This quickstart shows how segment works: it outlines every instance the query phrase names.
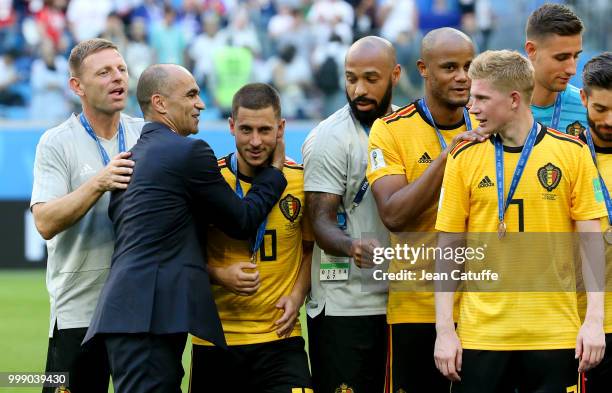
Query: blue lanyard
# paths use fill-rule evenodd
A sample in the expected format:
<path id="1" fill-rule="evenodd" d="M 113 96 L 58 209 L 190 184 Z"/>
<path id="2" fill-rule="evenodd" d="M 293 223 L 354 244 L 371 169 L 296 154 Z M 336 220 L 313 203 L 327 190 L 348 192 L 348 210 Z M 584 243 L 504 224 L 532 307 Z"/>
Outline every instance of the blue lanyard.
<path id="1" fill-rule="evenodd" d="M 427 118 L 434 128 L 438 138 L 442 151 L 447 147 L 447 145 L 433 118 L 433 117 L 423 97 L 418 101 L 421 107 Z M 466 130 L 468 131 L 472 130 L 471 119 L 470 121 L 469 113 L 465 107 L 463 110 L 464 121 L 466 126 Z"/>
<path id="2" fill-rule="evenodd" d="M 529 157 L 534 146 L 537 134 L 537 123 L 534 119 L 534 122 L 521 153 L 520 157 L 514 172 L 507 198 L 504 202 L 504 171 L 503 148 L 502 142 L 498 133 L 495 138 L 496 177 L 497 183 L 498 205 L 498 217 L 500 223 L 504 222 L 505 211 L 506 211 L 512 199 L 525 168 Z"/>
<path id="3" fill-rule="evenodd" d="M 88 134 L 93 138 L 97 145 L 104 165 L 105 167 L 111 161 L 105 149 L 101 144 L 99 139 L 95 133 L 93 129 L 83 113 L 78 116 L 82 125 L 85 129 Z M 124 130 L 121 122 L 119 122 L 118 135 L 119 152 L 124 152 L 126 151 Z"/>
<path id="4" fill-rule="evenodd" d="M 351 205 L 351 212 L 362 202 L 363 198 L 369 187 L 369 183 L 366 176 L 364 178 L 360 184 L 359 189 L 354 198 Z M 368 135 L 369 137 L 370 127 L 368 127 L 363 124 L 361 124 L 367 136 Z"/>
<path id="5" fill-rule="evenodd" d="M 552 115 L 550 127 L 556 130 L 558 130 L 559 123 L 560 119 L 562 103 L 562 96 L 564 92 L 558 92 L 557 95 L 554 106 L 553 111 L 553 115 Z"/>
<path id="6" fill-rule="evenodd" d="M 607 210 L 608 218 L 610 224 L 612 227 L 612 201 L 610 197 L 609 191 L 598 169 L 598 174 L 601 186 L 605 204 Z M 590 130 L 585 131 L 585 138 L 591 154 L 594 163 L 597 168 L 597 161 L 595 149 L 592 137 Z"/>
<path id="7" fill-rule="evenodd" d="M 239 176 L 237 158 L 237 151 L 231 155 L 230 166 L 232 171 L 235 175 L 235 192 L 240 199 L 244 198 L 244 194 L 239 180 Z M 257 231 L 255 242 L 250 242 L 252 243 L 250 247 L 251 257 L 254 258 L 255 254 L 259 249 L 262 245 L 267 223 L 267 217 L 260 225 Z"/>

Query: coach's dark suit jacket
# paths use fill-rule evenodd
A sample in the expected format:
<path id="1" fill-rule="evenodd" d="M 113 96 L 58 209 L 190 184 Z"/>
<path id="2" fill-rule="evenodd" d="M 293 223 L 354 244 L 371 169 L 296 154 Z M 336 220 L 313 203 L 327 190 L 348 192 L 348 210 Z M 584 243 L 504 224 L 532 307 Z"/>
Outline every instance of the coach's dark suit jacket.
<path id="1" fill-rule="evenodd" d="M 126 191 L 112 192 L 109 208 L 109 215 L 114 225 L 116 241 L 109 277 L 101 293 L 95 313 L 84 341 L 100 333 L 143 333 L 162 334 L 188 332 L 219 345 L 225 346 L 225 340 L 211 291 L 206 267 L 205 238 L 197 228 L 213 223 L 231 236 L 243 239 L 249 238 L 268 214 L 286 187 L 286 181 L 281 172 L 273 168 L 264 168 L 255 178 L 252 187 L 243 200 L 234 193 L 221 175 L 212 150 L 205 141 L 179 136 L 161 123 L 147 123 L 143 129 L 141 137 L 131 151 L 135 166 L 131 181 Z"/>

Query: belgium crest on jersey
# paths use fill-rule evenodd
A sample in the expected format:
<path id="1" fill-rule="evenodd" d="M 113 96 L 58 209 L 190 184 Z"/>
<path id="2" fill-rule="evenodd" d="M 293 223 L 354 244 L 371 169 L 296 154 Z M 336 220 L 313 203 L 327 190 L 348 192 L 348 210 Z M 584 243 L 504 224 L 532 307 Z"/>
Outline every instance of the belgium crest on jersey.
<path id="1" fill-rule="evenodd" d="M 301 207 L 301 203 L 299 199 L 290 194 L 288 194 L 279 201 L 279 207 L 282 213 L 289 221 L 293 223 L 298 217 L 300 212 Z"/>
<path id="2" fill-rule="evenodd" d="M 537 172 L 538 179 L 541 185 L 549 192 L 550 192 L 557 187 L 561 179 L 562 175 L 561 169 L 555 166 L 551 163 L 547 163 L 546 165 L 540 168 Z"/>
<path id="3" fill-rule="evenodd" d="M 354 390 L 350 387 L 349 386 L 343 383 L 336 389 L 334 393 L 354 393 Z"/>
<path id="4" fill-rule="evenodd" d="M 575 121 L 567 126 L 566 129 L 566 133 L 570 135 L 577 136 L 578 136 L 586 129 L 579 121 Z"/>

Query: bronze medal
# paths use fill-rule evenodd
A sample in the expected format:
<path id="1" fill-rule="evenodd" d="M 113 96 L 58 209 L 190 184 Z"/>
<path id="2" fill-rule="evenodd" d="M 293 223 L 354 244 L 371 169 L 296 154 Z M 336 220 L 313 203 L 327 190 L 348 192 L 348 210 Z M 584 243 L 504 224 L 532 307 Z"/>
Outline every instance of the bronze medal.
<path id="1" fill-rule="evenodd" d="M 501 221 L 498 226 L 498 237 L 500 240 L 505 236 L 506 232 L 506 225 L 504 221 Z"/>

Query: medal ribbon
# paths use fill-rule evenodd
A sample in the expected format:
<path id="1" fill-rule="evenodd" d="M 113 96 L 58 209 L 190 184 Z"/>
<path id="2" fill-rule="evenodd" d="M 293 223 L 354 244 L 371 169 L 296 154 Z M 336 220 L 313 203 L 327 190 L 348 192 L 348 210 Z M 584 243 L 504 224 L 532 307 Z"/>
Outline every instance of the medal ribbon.
<path id="1" fill-rule="evenodd" d="M 447 145 L 440 131 L 437 126 L 429 109 L 423 97 L 418 101 L 425 115 L 434 128 L 438 138 L 442 151 L 447 147 Z M 472 130 L 471 120 L 470 119 L 469 114 L 466 108 L 463 108 L 463 112 L 464 120 L 466 127 L 467 131 Z"/>
<path id="2" fill-rule="evenodd" d="M 498 213 L 499 223 L 504 222 L 505 213 L 512 199 L 525 168 L 529 157 L 534 146 L 537 134 L 537 123 L 534 119 L 533 125 L 528 135 L 524 146 L 523 147 L 520 157 L 514 172 L 507 198 L 504 202 L 504 170 L 503 149 L 503 145 L 499 134 L 495 136 L 495 141 L 496 177 L 498 200 Z"/>
<path id="3" fill-rule="evenodd" d="M 260 225 L 257 231 L 256 235 L 255 240 L 250 242 L 250 244 L 249 250 L 253 259 L 256 253 L 262 245 L 267 223 L 267 217 Z M 230 167 L 232 171 L 235 175 L 235 192 L 240 199 L 244 198 L 244 194 L 242 188 L 240 184 L 239 177 L 237 157 L 237 151 L 231 155 L 230 163 Z"/>
<path id="4" fill-rule="evenodd" d="M 560 121 L 560 117 L 562 104 L 562 97 L 564 92 L 558 92 L 557 95 L 554 106 L 550 127 L 556 130 L 558 130 L 558 126 Z"/>
<path id="5" fill-rule="evenodd" d="M 95 133 L 93 129 L 83 113 L 78 116 L 82 125 L 85 129 L 88 134 L 93 138 L 97 145 L 103 162 L 105 167 L 111 161 L 106 151 L 103 146 L 102 146 L 98 137 Z M 124 130 L 122 125 L 119 121 L 118 136 L 119 152 L 124 152 L 126 151 Z"/>
<path id="6" fill-rule="evenodd" d="M 604 199 L 605 205 L 607 210 L 608 218 L 610 226 L 612 226 L 612 201 L 610 197 L 609 191 L 599 171 L 595 149 L 590 129 L 585 132 L 585 138 L 591 154 L 594 163 L 598 170 L 598 175 L 601 186 L 602 192 Z"/>

